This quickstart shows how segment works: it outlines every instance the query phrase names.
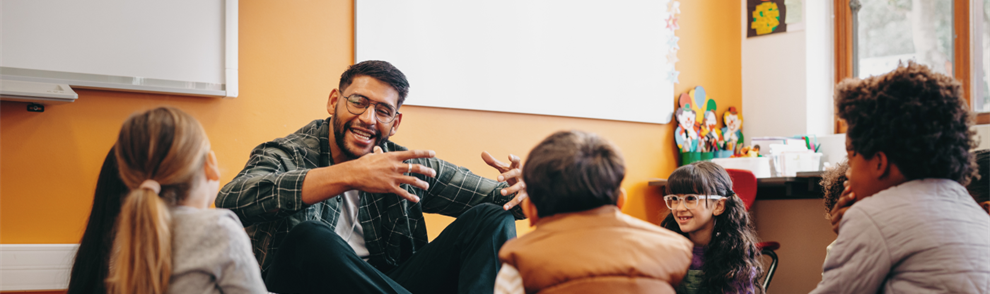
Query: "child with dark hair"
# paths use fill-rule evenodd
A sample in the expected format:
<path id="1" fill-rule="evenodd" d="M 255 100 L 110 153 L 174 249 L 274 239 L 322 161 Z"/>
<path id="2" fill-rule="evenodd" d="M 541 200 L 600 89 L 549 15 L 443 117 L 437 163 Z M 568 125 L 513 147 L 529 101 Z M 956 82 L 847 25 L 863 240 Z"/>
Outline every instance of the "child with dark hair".
<path id="1" fill-rule="evenodd" d="M 979 180 L 973 180 L 967 187 L 967 189 L 976 202 L 988 213 L 990 213 L 990 149 L 984 149 L 975 151 L 976 162 L 978 166 Z"/>
<path id="2" fill-rule="evenodd" d="M 844 161 L 840 164 L 834 167 L 827 169 L 822 175 L 820 183 L 823 189 L 823 197 L 825 209 L 825 218 L 830 221 L 832 217 L 831 211 L 836 205 L 837 202 L 845 189 L 847 180 L 846 173 L 849 167 L 848 163 Z M 835 240 L 826 247 L 826 259 L 835 243 Z"/>
<path id="3" fill-rule="evenodd" d="M 847 123 L 848 183 L 838 206 L 854 198 L 856 203 L 842 214 L 831 213 L 833 219 L 840 217 L 837 240 L 823 266 L 823 279 L 813 293 L 987 293 L 990 288 L 990 218 L 972 200 L 964 187 L 975 172 L 971 150 L 974 145 L 971 114 L 967 109 L 960 84 L 948 76 L 933 72 L 925 66 L 910 62 L 886 74 L 863 79 L 848 79 L 836 86 L 836 107 L 839 117 Z"/>
<path id="4" fill-rule="evenodd" d="M 664 200 L 670 211 L 660 225 L 689 238 L 693 244 L 693 258 L 686 278 L 677 289 L 677 294 L 712 293 L 764 293 L 763 289 L 754 285 L 762 272 L 761 255 L 756 246 L 758 241 L 748 213 L 743 202 L 732 189 L 731 179 L 724 168 L 715 163 L 702 161 L 683 166 L 675 170 L 668 179 Z"/>
<path id="5" fill-rule="evenodd" d="M 688 240 L 670 231 L 622 213 L 620 209 L 624 201 L 625 194 L 620 187 L 625 174 L 624 162 L 616 146 L 596 135 L 579 131 L 563 131 L 552 134 L 531 151 L 522 172 L 529 198 L 523 200 L 522 207 L 531 224 L 537 226 L 534 231 L 506 243 L 498 253 L 503 265 L 496 278 L 495 293 L 674 293 L 674 285 L 681 281 L 691 260 L 691 245 Z"/>
<path id="6" fill-rule="evenodd" d="M 826 214 L 826 219 L 831 219 L 831 211 L 834 207 L 841 196 L 845 188 L 845 183 L 848 179 L 846 176 L 849 166 L 847 162 L 842 162 L 842 163 L 826 170 L 822 175 L 820 183 L 823 189 L 823 198 Z"/>
<path id="7" fill-rule="evenodd" d="M 98 177 L 93 204 L 86 228 L 75 257 L 71 271 L 67 294 L 100 294 L 107 293 L 104 281 L 108 274 L 112 244 L 115 237 L 114 227 L 117 217 L 120 213 L 122 201 L 130 190 L 120 178 L 114 148 L 111 148 L 104 161 Z"/>

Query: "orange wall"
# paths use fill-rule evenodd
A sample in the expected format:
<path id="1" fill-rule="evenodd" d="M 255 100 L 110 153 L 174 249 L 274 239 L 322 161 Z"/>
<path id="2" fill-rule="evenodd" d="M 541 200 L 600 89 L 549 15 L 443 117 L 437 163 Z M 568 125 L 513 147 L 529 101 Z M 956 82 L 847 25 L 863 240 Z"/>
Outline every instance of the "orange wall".
<path id="1" fill-rule="evenodd" d="M 327 94 L 336 86 L 340 74 L 353 60 L 353 3 L 349 1 L 272 1 L 242 0 L 240 4 L 240 97 L 233 99 L 203 98 L 87 90 L 79 90 L 79 100 L 70 104 L 49 106 L 44 113 L 25 112 L 25 103 L 1 102 L 0 108 L 0 243 L 75 243 L 80 239 L 91 206 L 96 177 L 104 156 L 113 143 L 120 124 L 132 113 L 161 105 L 177 106 L 197 117 L 208 132 L 222 168 L 222 183 L 229 181 L 243 166 L 251 149 L 258 144 L 290 133 L 310 121 L 327 117 L 325 106 Z M 676 166 L 672 123 L 663 125 L 587 119 L 405 106 L 403 123 L 394 141 L 411 148 L 436 150 L 438 157 L 467 167 L 483 176 L 496 177 L 496 172 L 481 161 L 480 154 L 484 149 L 503 159 L 509 153 L 524 156 L 533 145 L 552 132 L 564 129 L 580 129 L 598 133 L 612 140 L 623 150 L 627 163 L 627 175 L 624 185 L 630 197 L 624 212 L 658 224 L 665 210 L 657 192 L 646 185 L 649 178 L 666 177 Z M 741 61 L 739 7 L 714 0 L 682 1 L 679 58 L 680 82 L 674 89 L 679 93 L 701 84 L 718 103 L 720 112 L 730 106 L 741 106 Z M 429 216 L 430 236 L 435 237 L 450 218 Z"/>

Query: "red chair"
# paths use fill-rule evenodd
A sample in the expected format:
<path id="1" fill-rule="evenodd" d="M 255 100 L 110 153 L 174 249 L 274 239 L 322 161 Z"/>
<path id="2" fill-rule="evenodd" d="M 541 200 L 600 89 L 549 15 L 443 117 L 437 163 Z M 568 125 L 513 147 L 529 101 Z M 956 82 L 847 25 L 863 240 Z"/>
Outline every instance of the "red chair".
<path id="1" fill-rule="evenodd" d="M 751 208 L 756 198 L 757 180 L 754 174 L 750 170 L 732 169 L 726 169 L 733 183 L 733 190 L 738 197 L 742 199 L 747 210 Z M 771 257 L 772 261 L 770 266 L 767 271 L 767 275 L 762 286 L 765 292 L 768 288 L 778 264 L 778 258 L 775 252 L 781 245 L 777 242 L 761 242 L 756 245 L 763 254 Z"/>

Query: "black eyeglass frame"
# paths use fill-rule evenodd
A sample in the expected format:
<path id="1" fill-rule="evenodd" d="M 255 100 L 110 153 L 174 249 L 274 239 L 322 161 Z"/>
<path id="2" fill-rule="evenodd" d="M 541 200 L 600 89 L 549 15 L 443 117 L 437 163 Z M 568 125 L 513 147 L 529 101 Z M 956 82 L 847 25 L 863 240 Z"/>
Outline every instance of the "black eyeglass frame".
<path id="1" fill-rule="evenodd" d="M 352 114 L 357 115 L 361 115 L 369 108 L 374 107 L 376 112 L 375 116 L 379 123 L 387 124 L 393 122 L 401 113 L 397 111 L 389 104 L 382 102 L 374 102 L 365 96 L 356 93 L 349 96 L 340 95 L 344 98 L 345 108 Z M 383 115 L 381 111 L 391 112 L 391 116 L 383 119 Z M 359 108 L 359 110 L 355 110 L 354 108 Z M 380 107 L 384 107 L 384 109 L 380 109 Z"/>

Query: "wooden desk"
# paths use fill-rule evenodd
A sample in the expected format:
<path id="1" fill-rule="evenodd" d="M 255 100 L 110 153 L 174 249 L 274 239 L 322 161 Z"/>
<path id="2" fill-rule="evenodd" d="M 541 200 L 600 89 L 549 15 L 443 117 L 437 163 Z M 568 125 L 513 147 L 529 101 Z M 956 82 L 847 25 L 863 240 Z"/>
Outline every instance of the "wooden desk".
<path id="1" fill-rule="evenodd" d="M 823 198 L 823 191 L 820 184 L 822 172 L 799 172 L 795 177 L 783 177 L 757 178 L 757 200 L 766 199 L 818 199 Z M 666 185 L 667 180 L 658 178 L 649 180 L 649 186 L 654 186 L 662 188 Z"/>

